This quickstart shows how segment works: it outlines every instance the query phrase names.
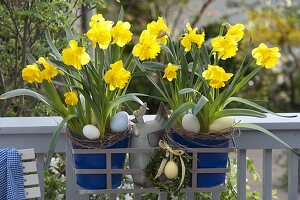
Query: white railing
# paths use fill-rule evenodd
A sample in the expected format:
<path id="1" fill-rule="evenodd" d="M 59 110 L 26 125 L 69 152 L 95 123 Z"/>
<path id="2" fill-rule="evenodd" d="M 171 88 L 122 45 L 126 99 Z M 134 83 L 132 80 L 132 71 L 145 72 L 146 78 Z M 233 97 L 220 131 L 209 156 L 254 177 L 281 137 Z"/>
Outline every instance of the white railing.
<path id="1" fill-rule="evenodd" d="M 0 118 L 0 148 L 7 147 L 15 147 L 19 149 L 34 148 L 36 153 L 42 198 L 39 199 L 44 199 L 44 155 L 47 153 L 52 134 L 61 118 L 57 117 L 22 117 L 18 118 Z M 237 199 L 242 200 L 246 199 L 246 157 L 248 149 L 263 149 L 263 195 L 262 199 L 267 200 L 272 200 L 272 149 L 287 149 L 284 145 L 259 132 L 252 130 L 242 130 L 240 136 L 235 139 L 238 155 L 238 182 Z M 293 149 L 300 149 L 300 117 L 292 118 L 284 118 L 268 115 L 268 117 L 261 119 L 245 117 L 239 117 L 237 120 L 254 123 L 259 125 L 269 130 L 291 146 Z M 67 200 L 84 200 L 88 199 L 88 195 L 79 195 L 75 185 L 75 176 L 73 171 L 71 151 L 62 135 L 57 142 L 56 152 L 66 153 L 66 189 Z M 289 150 L 288 165 L 288 200 L 296 200 L 298 193 L 298 158 L 296 154 Z M 154 117 L 152 116 L 146 116 L 146 121 Z M 161 199 L 165 199 L 166 195 L 161 195 Z M 216 196 L 213 198 L 217 199 L 220 198 Z"/>

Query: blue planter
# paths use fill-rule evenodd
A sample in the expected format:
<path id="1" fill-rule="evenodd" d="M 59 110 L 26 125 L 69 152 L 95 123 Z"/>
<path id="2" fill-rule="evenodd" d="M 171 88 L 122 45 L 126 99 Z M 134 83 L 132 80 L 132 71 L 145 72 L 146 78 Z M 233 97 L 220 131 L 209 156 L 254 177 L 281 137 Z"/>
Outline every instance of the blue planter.
<path id="1" fill-rule="evenodd" d="M 192 140 L 189 138 L 184 137 L 177 133 L 171 131 L 171 136 L 174 141 L 180 144 L 189 148 L 214 148 L 218 147 L 223 148 L 227 148 L 229 145 L 229 139 L 223 140 L 214 140 L 194 139 Z M 197 153 L 197 160 L 198 158 L 197 165 L 198 169 L 205 168 L 225 168 L 227 165 L 228 153 Z M 225 183 L 225 173 L 197 173 L 197 187 L 202 188 L 213 187 Z M 190 184 L 191 187 L 191 181 Z"/>
<path id="2" fill-rule="evenodd" d="M 75 169 L 106 169 L 106 154 L 74 154 L 73 156 L 75 164 Z M 77 183 L 81 188 L 93 190 L 100 189 L 107 189 L 107 183 L 106 185 L 107 178 L 107 174 L 77 174 Z M 112 169 L 123 169 L 126 155 L 126 153 L 113 153 L 111 156 L 111 165 Z M 119 141 L 111 146 L 105 148 L 105 149 L 120 148 L 128 148 L 129 142 L 129 137 Z M 113 189 L 119 187 L 121 184 L 122 178 L 122 174 L 111 174 L 112 186 Z M 81 149 L 73 144 L 73 148 L 76 149 L 76 148 Z"/>

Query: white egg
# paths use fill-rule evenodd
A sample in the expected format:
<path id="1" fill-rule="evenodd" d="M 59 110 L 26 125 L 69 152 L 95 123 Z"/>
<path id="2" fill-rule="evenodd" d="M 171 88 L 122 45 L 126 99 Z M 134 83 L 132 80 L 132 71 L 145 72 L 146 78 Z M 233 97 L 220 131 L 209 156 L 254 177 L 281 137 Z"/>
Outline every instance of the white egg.
<path id="1" fill-rule="evenodd" d="M 85 137 L 91 140 L 94 140 L 99 138 L 100 137 L 100 133 L 99 129 L 95 126 L 91 124 L 87 124 L 89 125 L 85 125 L 83 129 L 83 133 Z"/>
<path id="2" fill-rule="evenodd" d="M 184 130 L 192 132 L 196 133 L 199 133 L 200 131 L 200 123 L 197 117 L 192 114 L 185 114 L 182 119 L 182 125 L 183 129 L 186 129 Z"/>
<path id="3" fill-rule="evenodd" d="M 129 123 L 129 116 L 127 112 L 123 111 L 116 113 L 111 119 L 110 123 L 110 127 L 112 131 L 117 133 L 126 131 L 128 127 Z"/>
<path id="4" fill-rule="evenodd" d="M 223 131 L 227 129 L 232 127 L 234 125 L 235 121 L 236 120 L 232 117 L 224 117 L 220 118 L 216 120 L 212 123 L 211 124 L 209 127 L 210 131 Z"/>
<path id="5" fill-rule="evenodd" d="M 178 168 L 177 164 L 173 161 L 168 161 L 168 162 L 165 167 L 164 170 L 164 172 L 167 178 L 171 179 L 175 179 L 178 175 Z"/>
<path id="6" fill-rule="evenodd" d="M 84 111 L 85 112 L 86 112 L 85 101 L 85 97 L 81 94 L 80 93 L 79 97 L 82 107 Z"/>

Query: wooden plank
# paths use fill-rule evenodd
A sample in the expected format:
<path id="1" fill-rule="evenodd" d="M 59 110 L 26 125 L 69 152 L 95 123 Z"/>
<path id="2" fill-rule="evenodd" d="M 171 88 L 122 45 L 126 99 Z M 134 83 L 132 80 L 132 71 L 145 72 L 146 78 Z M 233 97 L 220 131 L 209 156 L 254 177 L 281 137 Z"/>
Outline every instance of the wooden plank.
<path id="1" fill-rule="evenodd" d="M 121 148 L 119 149 L 72 149 L 72 154 L 90 154 L 109 153 L 145 153 L 152 152 L 156 149 L 140 148 Z M 187 149 L 186 152 L 193 153 L 193 152 L 204 153 L 219 153 L 234 152 L 235 150 L 235 148 L 195 148 L 191 149 Z"/>
<path id="2" fill-rule="evenodd" d="M 30 173 L 37 172 L 37 170 L 36 161 L 32 161 L 28 162 L 24 162 L 22 163 L 23 173 Z"/>
<path id="3" fill-rule="evenodd" d="M 66 200 L 87 200 L 89 199 L 89 195 L 80 195 L 76 188 L 76 177 L 73 171 L 73 167 L 74 163 L 72 156 L 71 149 L 71 144 L 69 147 L 68 142 L 66 142 L 65 151 L 66 149 Z"/>
<path id="4" fill-rule="evenodd" d="M 38 185 L 39 183 L 39 181 L 38 174 L 27 174 L 29 175 L 24 175 L 24 186 Z"/>
<path id="5" fill-rule="evenodd" d="M 39 181 L 39 184 L 41 192 L 41 198 L 40 196 L 39 200 L 43 200 L 45 199 L 44 195 L 45 197 L 45 191 L 44 174 L 44 154 L 42 153 L 37 153 L 36 155 L 37 165 Z"/>
<path id="6" fill-rule="evenodd" d="M 239 151 L 238 149 L 237 166 L 237 199 L 240 200 L 246 200 L 246 149 L 240 149 Z"/>
<path id="7" fill-rule="evenodd" d="M 21 160 L 23 161 L 26 160 L 31 160 L 35 159 L 35 155 L 34 150 L 33 148 L 29 149 L 22 149 L 18 150 L 21 156 Z"/>
<path id="8" fill-rule="evenodd" d="M 267 149 L 263 150 L 263 199 L 266 200 L 272 200 L 272 149 Z"/>
<path id="9" fill-rule="evenodd" d="M 288 200 L 293 200 L 297 199 L 298 193 L 298 157 L 295 153 L 290 150 L 289 149 L 288 167 Z"/>
<path id="10" fill-rule="evenodd" d="M 159 194 L 159 198 L 157 199 L 162 200 L 167 200 L 168 198 L 168 193 L 164 192 L 160 192 Z"/>
<path id="11" fill-rule="evenodd" d="M 25 197 L 26 199 L 35 198 L 41 197 L 41 195 L 40 188 L 38 187 L 32 187 L 30 188 L 25 188 Z"/>
<path id="12" fill-rule="evenodd" d="M 220 200 L 221 193 L 219 192 L 212 192 L 212 200 Z"/>

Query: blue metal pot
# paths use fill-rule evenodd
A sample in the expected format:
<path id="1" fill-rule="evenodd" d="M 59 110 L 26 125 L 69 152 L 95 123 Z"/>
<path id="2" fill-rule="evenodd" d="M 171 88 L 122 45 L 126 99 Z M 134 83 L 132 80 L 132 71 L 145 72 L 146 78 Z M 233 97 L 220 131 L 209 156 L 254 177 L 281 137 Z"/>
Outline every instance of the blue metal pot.
<path id="1" fill-rule="evenodd" d="M 229 139 L 223 140 L 216 140 L 194 139 L 181 136 L 180 134 L 173 131 L 171 131 L 171 138 L 176 142 L 188 148 L 218 148 L 216 147 L 224 148 L 228 148 L 229 144 Z M 228 153 L 197 153 L 197 160 L 198 158 L 197 165 L 198 169 L 205 168 L 225 168 L 227 165 Z M 202 188 L 213 187 L 225 183 L 225 173 L 197 173 L 197 187 Z M 191 181 L 190 184 L 191 187 Z"/>
<path id="2" fill-rule="evenodd" d="M 106 169 L 106 154 L 74 154 L 73 156 L 76 169 Z M 77 183 L 81 188 L 93 190 L 102 189 L 107 189 L 107 174 L 77 174 Z M 111 156 L 111 165 L 112 169 L 123 169 L 126 155 L 126 153 L 113 153 Z M 129 142 L 129 137 L 127 137 L 110 146 L 103 149 L 124 148 L 128 148 Z M 122 178 L 122 174 L 112 174 L 112 189 L 119 187 L 121 184 Z M 81 148 L 74 145 L 73 146 L 74 149 L 79 149 Z"/>

